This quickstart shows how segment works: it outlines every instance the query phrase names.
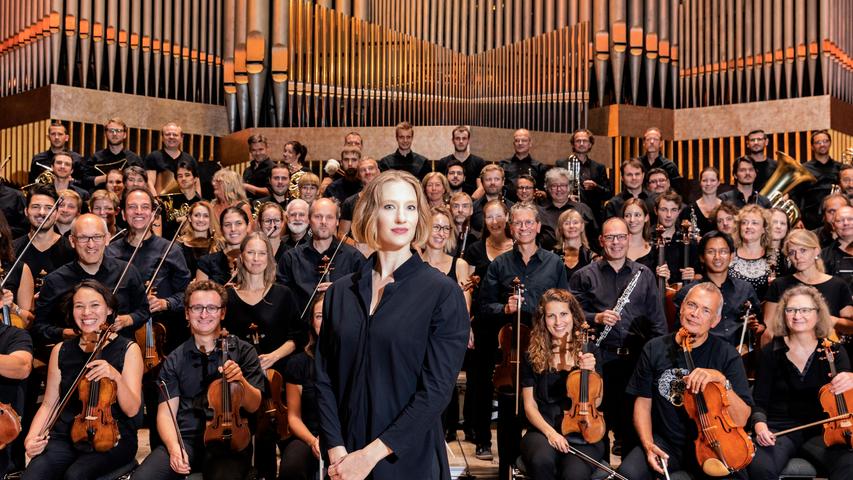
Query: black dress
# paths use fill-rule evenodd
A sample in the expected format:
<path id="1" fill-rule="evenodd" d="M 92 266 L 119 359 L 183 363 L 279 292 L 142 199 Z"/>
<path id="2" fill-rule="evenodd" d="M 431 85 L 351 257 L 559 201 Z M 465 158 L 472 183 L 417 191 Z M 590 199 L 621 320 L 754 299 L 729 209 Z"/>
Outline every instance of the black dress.
<path id="1" fill-rule="evenodd" d="M 586 246 L 580 246 L 577 264 L 573 267 L 565 266 L 567 277 L 570 279 L 574 272 L 587 265 L 592 261 L 594 253 Z M 564 256 L 564 250 L 555 248 L 553 252 L 563 259 Z"/>
<path id="2" fill-rule="evenodd" d="M 771 302 L 778 303 L 786 290 L 795 286 L 802 285 L 812 286 L 822 294 L 827 303 L 829 310 L 831 316 L 839 316 L 842 309 L 853 304 L 853 296 L 847 283 L 838 277 L 833 276 L 826 281 L 815 285 L 806 284 L 793 275 L 787 275 L 778 278 L 771 283 L 767 289 L 765 300 Z"/>
<path id="3" fill-rule="evenodd" d="M 198 259 L 197 268 L 206 274 L 210 280 L 214 281 L 222 285 L 226 284 L 232 277 L 232 273 L 230 263 L 227 255 L 223 251 L 219 251 L 203 256 Z"/>
<path id="4" fill-rule="evenodd" d="M 694 201 L 687 205 L 681 210 L 676 224 L 680 225 L 682 221 L 687 220 L 692 222 L 694 216 L 700 236 L 712 230 L 716 230 L 716 223 L 715 218 L 710 218 L 706 217 L 698 205 L 696 201 Z"/>
<path id="5" fill-rule="evenodd" d="M 327 290 L 323 314 L 324 320 L 316 353 L 316 370 L 321 432 L 324 449 L 343 445 L 349 453 L 362 448 L 377 438 L 394 452 L 378 463 L 371 474 L 374 480 L 407 478 L 415 474 L 421 478 L 450 479 L 441 419 L 441 413 L 447 404 L 463 360 L 468 338 L 469 323 L 466 305 L 460 287 L 444 274 L 424 263 L 414 251 L 411 257 L 394 271 L 394 281 L 385 287 L 382 297 L 373 314 L 369 313 L 372 293 L 372 275 L 378 260 L 375 254 L 356 272 L 338 280 Z"/>

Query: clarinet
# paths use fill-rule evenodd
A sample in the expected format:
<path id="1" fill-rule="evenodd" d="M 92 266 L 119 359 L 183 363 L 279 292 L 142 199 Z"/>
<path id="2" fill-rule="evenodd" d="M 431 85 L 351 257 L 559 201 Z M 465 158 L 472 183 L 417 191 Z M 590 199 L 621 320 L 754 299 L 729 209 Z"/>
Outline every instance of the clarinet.
<path id="1" fill-rule="evenodd" d="M 634 275 L 618 299 L 614 308 L 613 309 L 617 314 L 621 314 L 626 305 L 630 302 L 630 296 L 638 283 L 642 272 L 642 270 L 638 270 Z M 596 347 L 600 347 L 601 344 L 610 332 L 612 328 L 610 325 L 606 325 L 595 343 Z"/>

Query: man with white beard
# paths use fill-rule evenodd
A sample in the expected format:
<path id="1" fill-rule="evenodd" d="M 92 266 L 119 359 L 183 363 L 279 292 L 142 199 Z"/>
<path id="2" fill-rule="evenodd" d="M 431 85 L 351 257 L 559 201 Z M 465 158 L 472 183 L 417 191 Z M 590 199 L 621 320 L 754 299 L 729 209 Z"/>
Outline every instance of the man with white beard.
<path id="1" fill-rule="evenodd" d="M 286 248 L 294 248 L 302 244 L 310 238 L 311 233 L 308 229 L 308 221 L 309 207 L 308 203 L 300 199 L 293 199 L 288 203 L 286 211 L 288 235 L 286 239 L 283 243 Z"/>

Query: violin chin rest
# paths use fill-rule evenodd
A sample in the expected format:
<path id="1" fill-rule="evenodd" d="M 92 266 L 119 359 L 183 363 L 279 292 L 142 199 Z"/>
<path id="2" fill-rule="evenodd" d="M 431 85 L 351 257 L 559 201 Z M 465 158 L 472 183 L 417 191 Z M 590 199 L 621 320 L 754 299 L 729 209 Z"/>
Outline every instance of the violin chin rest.
<path id="1" fill-rule="evenodd" d="M 724 463 L 720 460 L 716 458 L 709 458 L 704 462 L 702 466 L 702 470 L 708 475 L 714 477 L 725 477 L 730 475 L 731 473 Z"/>

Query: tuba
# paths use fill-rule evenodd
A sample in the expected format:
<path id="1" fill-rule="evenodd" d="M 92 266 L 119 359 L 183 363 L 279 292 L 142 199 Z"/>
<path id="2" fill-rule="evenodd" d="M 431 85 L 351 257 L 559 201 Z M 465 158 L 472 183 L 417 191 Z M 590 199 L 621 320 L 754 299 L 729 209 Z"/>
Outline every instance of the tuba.
<path id="1" fill-rule="evenodd" d="M 794 226 L 799 220 L 801 215 L 799 209 L 792 200 L 785 198 L 786 194 L 802 183 L 807 182 L 812 183 L 817 180 L 809 171 L 794 158 L 782 151 L 777 151 L 777 168 L 759 193 L 769 199 L 772 208 L 777 208 L 783 211 L 788 217 L 789 225 Z"/>

